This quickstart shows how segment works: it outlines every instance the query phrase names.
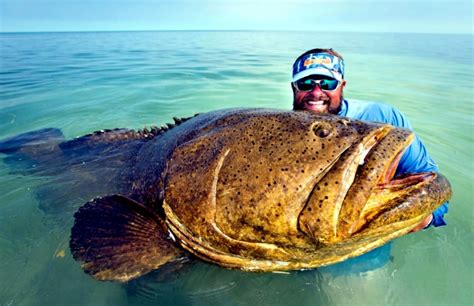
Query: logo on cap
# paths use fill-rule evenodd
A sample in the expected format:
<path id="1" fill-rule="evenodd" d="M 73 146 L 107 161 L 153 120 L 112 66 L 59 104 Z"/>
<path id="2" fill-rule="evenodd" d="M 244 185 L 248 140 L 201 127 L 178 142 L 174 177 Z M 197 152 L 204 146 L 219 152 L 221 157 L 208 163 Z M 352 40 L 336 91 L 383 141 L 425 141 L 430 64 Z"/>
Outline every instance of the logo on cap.
<path id="1" fill-rule="evenodd" d="M 305 67 L 316 64 L 322 64 L 327 65 L 331 64 L 331 59 L 326 57 L 317 57 L 319 58 L 314 58 L 306 59 L 303 64 Z"/>

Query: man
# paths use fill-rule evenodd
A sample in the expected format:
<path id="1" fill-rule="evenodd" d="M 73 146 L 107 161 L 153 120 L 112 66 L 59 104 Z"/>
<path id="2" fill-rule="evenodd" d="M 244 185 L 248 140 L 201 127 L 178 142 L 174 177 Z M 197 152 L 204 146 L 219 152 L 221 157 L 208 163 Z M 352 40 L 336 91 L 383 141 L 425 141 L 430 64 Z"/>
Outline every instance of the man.
<path id="1" fill-rule="evenodd" d="M 293 66 L 292 88 L 294 99 L 293 106 L 294 110 L 305 110 L 317 113 L 329 113 L 361 120 L 381 122 L 413 130 L 406 117 L 398 110 L 388 105 L 374 102 L 349 100 L 343 98 L 343 90 L 346 84 L 344 77 L 344 63 L 341 55 L 331 49 L 311 49 L 297 58 Z M 427 152 L 425 147 L 417 136 L 405 152 L 400 161 L 396 174 L 427 172 L 438 172 L 438 168 Z M 446 224 L 443 218 L 448 209 L 448 202 L 446 202 L 411 231 L 414 232 L 427 228 L 432 225 L 436 227 Z"/>

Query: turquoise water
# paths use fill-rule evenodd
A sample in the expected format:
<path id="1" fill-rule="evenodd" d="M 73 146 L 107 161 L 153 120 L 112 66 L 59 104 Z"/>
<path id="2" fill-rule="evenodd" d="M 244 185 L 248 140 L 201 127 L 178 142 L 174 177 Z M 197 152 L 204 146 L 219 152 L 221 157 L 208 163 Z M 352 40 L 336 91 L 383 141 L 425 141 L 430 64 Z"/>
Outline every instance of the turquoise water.
<path id="1" fill-rule="evenodd" d="M 289 109 L 291 105 L 290 73 L 293 59 L 309 48 L 330 46 L 343 53 L 346 63 L 346 97 L 382 101 L 392 104 L 405 113 L 444 174 L 451 180 L 454 192 L 447 218 L 448 226 L 413 234 L 397 239 L 386 252 L 367 259 L 374 264 L 371 270 L 357 261 L 314 270 L 282 274 L 257 274 L 226 270 L 209 264 L 195 263 L 176 273 L 154 273 L 127 285 L 96 281 L 84 274 L 68 252 L 68 239 L 74 210 L 88 199 L 75 198 L 66 191 L 60 200 L 73 208 L 56 213 L 42 211 L 36 191 L 45 184 L 56 191 L 71 186 L 49 177 L 30 177 L 10 173 L 6 165 L 0 162 L 0 305 L 67 305 L 71 304 L 120 305 L 133 304 L 190 305 L 469 305 L 473 300 L 473 154 L 473 98 L 472 35 L 326 33 L 300 32 L 117 32 L 113 33 L 66 33 L 0 34 L 0 138 L 44 127 L 60 127 L 68 138 L 105 128 L 123 127 L 136 128 L 169 122 L 173 116 L 185 116 L 220 108 L 240 106 L 271 107 Z"/>

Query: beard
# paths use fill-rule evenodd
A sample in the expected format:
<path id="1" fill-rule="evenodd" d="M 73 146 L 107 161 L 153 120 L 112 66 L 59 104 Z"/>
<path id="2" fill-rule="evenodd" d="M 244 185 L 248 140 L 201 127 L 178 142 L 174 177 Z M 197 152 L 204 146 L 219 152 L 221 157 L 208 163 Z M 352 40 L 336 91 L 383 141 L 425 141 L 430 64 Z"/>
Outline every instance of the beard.
<path id="1" fill-rule="evenodd" d="M 329 103 L 327 111 L 327 113 L 338 115 L 342 108 L 343 96 L 341 93 L 340 101 L 336 107 L 333 106 Z M 305 102 L 299 103 L 296 102 L 294 98 L 293 103 L 293 110 L 306 110 L 304 106 Z M 310 111 L 312 110 L 308 110 L 306 111 Z"/>
<path id="2" fill-rule="evenodd" d="M 331 114 L 338 115 L 342 108 L 343 97 L 341 94 L 341 97 L 337 107 L 333 107 L 329 106 L 328 111 Z"/>

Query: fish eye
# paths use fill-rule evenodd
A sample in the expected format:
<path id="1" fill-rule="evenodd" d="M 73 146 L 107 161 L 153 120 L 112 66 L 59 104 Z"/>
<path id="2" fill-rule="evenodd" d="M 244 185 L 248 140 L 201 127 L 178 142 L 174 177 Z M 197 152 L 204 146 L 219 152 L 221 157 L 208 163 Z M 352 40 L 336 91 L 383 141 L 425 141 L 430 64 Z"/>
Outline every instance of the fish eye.
<path id="1" fill-rule="evenodd" d="M 316 125 L 313 127 L 313 131 L 315 135 L 321 138 L 324 138 L 330 135 L 331 133 L 330 129 L 327 128 L 321 125 Z"/>

